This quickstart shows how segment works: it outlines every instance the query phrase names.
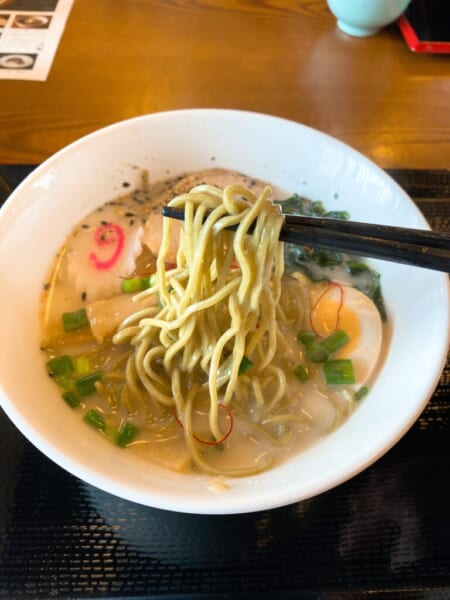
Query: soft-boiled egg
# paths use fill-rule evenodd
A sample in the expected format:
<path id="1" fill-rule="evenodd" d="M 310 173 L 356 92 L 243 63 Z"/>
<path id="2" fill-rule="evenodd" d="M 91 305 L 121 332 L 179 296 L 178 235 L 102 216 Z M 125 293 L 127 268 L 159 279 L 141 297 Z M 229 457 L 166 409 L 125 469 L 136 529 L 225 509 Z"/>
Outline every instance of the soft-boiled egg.
<path id="1" fill-rule="evenodd" d="M 383 328 L 379 311 L 373 302 L 363 293 L 352 287 L 335 283 L 325 283 L 314 286 L 311 295 L 310 325 L 313 331 L 322 337 L 326 337 L 340 329 L 346 332 L 349 338 L 348 342 L 332 355 L 333 359 L 348 359 L 352 361 L 356 387 L 363 385 L 368 381 L 378 362 L 382 346 Z"/>

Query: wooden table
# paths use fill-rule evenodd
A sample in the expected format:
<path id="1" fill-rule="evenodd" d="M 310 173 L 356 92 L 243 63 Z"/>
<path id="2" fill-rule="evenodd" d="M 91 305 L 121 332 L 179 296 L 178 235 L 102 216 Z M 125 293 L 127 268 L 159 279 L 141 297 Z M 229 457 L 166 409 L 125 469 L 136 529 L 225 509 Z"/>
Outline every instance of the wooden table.
<path id="1" fill-rule="evenodd" d="M 0 99 L 0 163 L 37 164 L 68 143 L 96 129 L 122 119 L 152 112 L 191 107 L 223 107 L 264 112 L 286 117 L 326 132 L 351 145 L 385 168 L 448 168 L 450 160 L 450 64 L 448 55 L 415 54 L 408 49 L 396 25 L 389 26 L 374 37 L 363 39 L 349 37 L 338 30 L 324 0 L 262 0 L 258 2 L 239 0 L 76 0 L 47 82 L 2 81 Z"/>

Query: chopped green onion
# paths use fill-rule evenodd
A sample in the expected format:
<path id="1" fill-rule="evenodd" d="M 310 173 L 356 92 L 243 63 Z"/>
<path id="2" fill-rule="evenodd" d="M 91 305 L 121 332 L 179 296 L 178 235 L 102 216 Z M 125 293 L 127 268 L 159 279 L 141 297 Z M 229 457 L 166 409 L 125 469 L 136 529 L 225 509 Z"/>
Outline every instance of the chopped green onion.
<path id="1" fill-rule="evenodd" d="M 138 432 L 138 428 L 133 424 L 129 422 L 125 421 L 122 425 L 117 435 L 115 440 L 117 445 L 122 447 L 126 446 L 133 441 L 136 436 Z"/>
<path id="2" fill-rule="evenodd" d="M 76 394 L 74 391 L 67 391 L 62 394 L 63 398 L 70 407 L 73 408 L 77 407 L 80 403 Z"/>
<path id="3" fill-rule="evenodd" d="M 72 360 L 70 356 L 66 355 L 62 355 L 49 360 L 46 364 L 49 374 L 56 376 L 65 375 L 74 372 L 74 365 Z"/>
<path id="4" fill-rule="evenodd" d="M 322 339 L 321 344 L 330 354 L 335 352 L 347 343 L 350 339 L 347 333 L 343 329 L 338 329 L 332 334 L 323 340 Z"/>
<path id="5" fill-rule="evenodd" d="M 152 274 L 142 278 L 142 285 L 143 289 L 147 289 L 156 285 L 157 280 L 157 276 L 156 274 Z"/>
<path id="6" fill-rule="evenodd" d="M 354 396 L 354 400 L 357 401 L 361 400 L 362 398 L 368 394 L 369 390 L 370 389 L 366 386 L 364 386 L 355 392 Z"/>
<path id="7" fill-rule="evenodd" d="M 67 332 L 73 332 L 83 328 L 89 325 L 87 314 L 85 308 L 78 310 L 78 311 L 63 313 L 62 317 L 64 330 Z"/>
<path id="8" fill-rule="evenodd" d="M 309 376 L 307 369 L 302 365 L 299 365 L 294 368 L 294 373 L 298 380 L 304 383 L 308 380 Z"/>
<path id="9" fill-rule="evenodd" d="M 355 383 L 355 379 L 354 374 L 352 361 L 349 359 L 339 359 L 335 360 L 331 360 L 324 362 L 323 369 L 326 383 L 330 385 L 339 384 L 350 384 Z"/>
<path id="10" fill-rule="evenodd" d="M 135 293 L 141 291 L 143 288 L 143 283 L 142 279 L 138 278 L 129 278 L 131 279 L 126 279 L 122 280 L 121 288 L 123 292 L 128 293 Z"/>
<path id="11" fill-rule="evenodd" d="M 91 363 L 89 357 L 81 355 L 75 358 L 74 362 L 75 364 L 75 374 L 78 376 L 83 376 L 89 374 L 92 370 Z"/>
<path id="12" fill-rule="evenodd" d="M 306 345 L 314 341 L 317 337 L 315 333 L 313 331 L 309 330 L 302 330 L 298 332 L 297 337 L 298 341 L 304 345 Z"/>
<path id="13" fill-rule="evenodd" d="M 73 391 L 74 389 L 74 382 L 72 374 L 68 374 L 66 375 L 62 375 L 55 377 L 55 380 L 58 385 L 62 390 L 67 391 Z"/>
<path id="14" fill-rule="evenodd" d="M 320 342 L 312 341 L 305 346 L 305 350 L 307 358 L 313 362 L 320 363 L 327 361 L 329 357 L 329 353 L 326 349 Z"/>
<path id="15" fill-rule="evenodd" d="M 254 363 L 248 358 L 244 355 L 241 361 L 238 372 L 238 375 L 242 375 L 254 366 Z"/>
<path id="16" fill-rule="evenodd" d="M 99 412 L 94 409 L 92 409 L 85 413 L 84 418 L 85 422 L 86 422 L 90 425 L 96 429 L 100 431 L 105 431 L 106 427 L 106 423 L 104 418 Z"/>
<path id="17" fill-rule="evenodd" d="M 75 381 L 76 389 L 80 397 L 91 395 L 97 392 L 95 384 L 96 382 L 101 380 L 101 372 L 95 372 L 88 375 L 81 377 Z"/>

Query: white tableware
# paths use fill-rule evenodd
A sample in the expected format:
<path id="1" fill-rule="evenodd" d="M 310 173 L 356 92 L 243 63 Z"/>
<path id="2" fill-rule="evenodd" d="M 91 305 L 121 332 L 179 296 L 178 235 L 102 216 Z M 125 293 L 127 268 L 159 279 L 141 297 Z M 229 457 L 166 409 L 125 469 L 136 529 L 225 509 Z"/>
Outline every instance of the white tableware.
<path id="1" fill-rule="evenodd" d="M 396 20 L 405 10 L 410 2 L 410 0 L 327 0 L 330 11 L 334 14 L 337 19 L 337 25 L 342 31 L 350 35 L 360 37 L 366 37 L 376 34 L 380 29 Z"/>
<path id="2" fill-rule="evenodd" d="M 124 191 L 123 182 L 136 186 L 142 169 L 148 169 L 152 181 L 198 169 L 215 166 L 234 169 L 269 181 L 278 186 L 324 202 L 328 209 L 347 209 L 355 220 L 423 228 L 428 227 L 421 213 L 398 185 L 373 163 L 336 139 L 300 124 L 267 115 L 228 110 L 202 109 L 168 112 L 134 118 L 92 133 L 61 150 L 38 167 L 12 194 L 0 211 L 0 328 L 3 338 L 0 347 L 0 402 L 10 419 L 37 448 L 66 470 L 100 489 L 141 504 L 188 513 L 222 514 L 256 511 L 288 504 L 322 493 L 361 472 L 389 450 L 409 429 L 424 408 L 437 383 L 446 358 L 449 336 L 449 287 L 447 274 L 387 262 L 371 261 L 379 271 L 389 315 L 390 338 L 386 355 L 372 390 L 347 422 L 307 451 L 260 475 L 226 481 L 229 490 L 220 493 L 209 488 L 210 476 L 171 473 L 108 443 L 60 399 L 59 391 L 46 374 L 40 345 L 38 302 L 51 261 L 72 227 L 89 211 Z"/>

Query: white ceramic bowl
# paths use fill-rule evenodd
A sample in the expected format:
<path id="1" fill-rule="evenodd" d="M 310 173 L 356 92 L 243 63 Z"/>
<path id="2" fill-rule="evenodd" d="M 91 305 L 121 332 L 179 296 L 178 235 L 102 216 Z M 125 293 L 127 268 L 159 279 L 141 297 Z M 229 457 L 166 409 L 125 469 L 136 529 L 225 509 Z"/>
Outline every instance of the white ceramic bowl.
<path id="1" fill-rule="evenodd" d="M 411 200 L 381 169 L 347 146 L 326 135 L 290 121 L 259 114 L 222 110 L 186 110 L 142 116 L 107 127 L 70 145 L 43 163 L 16 189 L 0 211 L 0 328 L 2 335 L 0 354 L 1 405 L 14 423 L 33 444 L 63 468 L 98 488 L 138 503 L 188 513 L 223 514 L 255 511 L 284 505 L 316 495 L 343 482 L 370 465 L 396 443 L 417 418 L 435 388 L 445 360 L 449 336 L 449 288 L 447 275 L 422 269 L 373 260 L 381 275 L 392 331 L 387 358 L 372 389 L 357 410 L 343 426 L 306 452 L 259 476 L 229 480 L 229 491 L 220 494 L 208 490 L 205 477 L 172 473 L 152 465 L 106 442 L 62 402 L 55 384 L 47 377 L 39 347 L 38 299 L 49 265 L 71 227 L 93 208 L 121 193 L 123 180 L 138 184 L 139 167 L 147 168 L 154 180 L 196 169 L 217 166 L 236 169 L 323 202 L 329 209 L 346 208 L 356 220 L 424 228 L 428 225 Z"/>

